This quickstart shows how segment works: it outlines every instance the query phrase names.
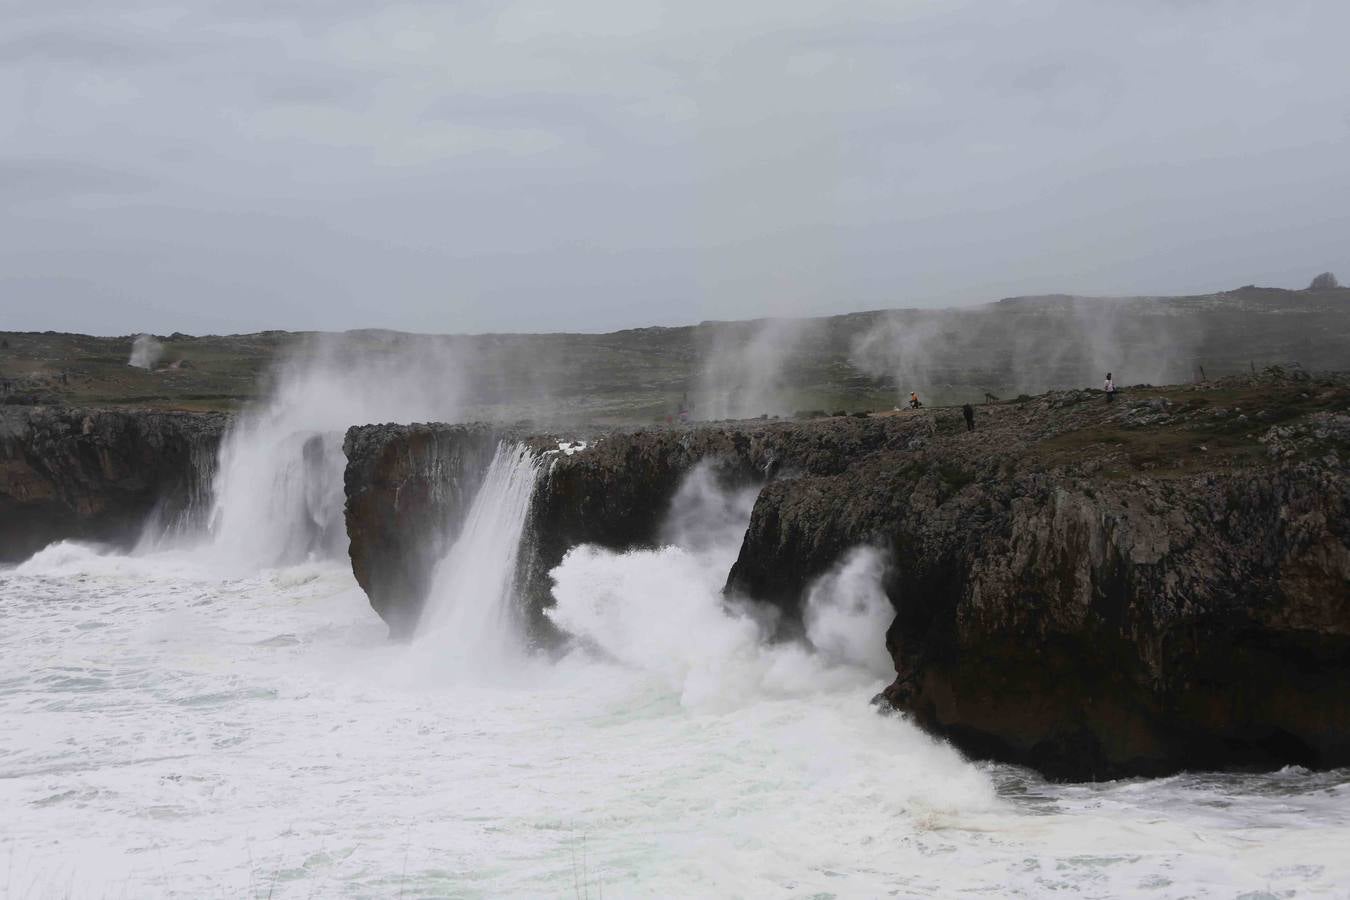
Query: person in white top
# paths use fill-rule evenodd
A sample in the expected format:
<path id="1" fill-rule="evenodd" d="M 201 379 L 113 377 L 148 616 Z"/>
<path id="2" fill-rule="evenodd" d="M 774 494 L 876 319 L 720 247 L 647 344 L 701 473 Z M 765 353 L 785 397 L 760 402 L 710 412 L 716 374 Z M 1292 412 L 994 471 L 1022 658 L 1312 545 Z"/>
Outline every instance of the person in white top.
<path id="1" fill-rule="evenodd" d="M 1106 397 L 1106 401 L 1110 402 L 1114 400 L 1114 395 L 1116 391 L 1116 387 L 1113 380 L 1112 374 L 1108 372 L 1104 384 L 1104 390 Z"/>

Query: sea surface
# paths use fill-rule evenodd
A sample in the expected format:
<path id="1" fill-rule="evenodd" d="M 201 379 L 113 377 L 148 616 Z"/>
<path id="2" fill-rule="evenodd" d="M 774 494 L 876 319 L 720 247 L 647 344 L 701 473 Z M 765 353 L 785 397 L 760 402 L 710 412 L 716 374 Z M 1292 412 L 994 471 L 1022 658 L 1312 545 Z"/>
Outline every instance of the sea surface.
<path id="1" fill-rule="evenodd" d="M 1020 768 L 972 763 L 898 717 L 879 716 L 867 702 L 886 680 L 850 637 L 851 619 L 819 622 L 813 647 L 765 647 L 751 619 L 721 608 L 713 588 L 724 574 L 680 548 L 619 555 L 582 548 L 557 570 L 558 626 L 575 638 L 570 653 L 547 656 L 524 645 L 490 663 L 462 666 L 453 634 L 394 645 L 341 560 L 242 572 L 187 550 L 122 556 L 77 544 L 58 544 L 0 575 L 0 895 L 7 897 L 989 897 L 1350 897 L 1350 771 L 1187 776 L 1066 786 L 1051 784 Z"/>

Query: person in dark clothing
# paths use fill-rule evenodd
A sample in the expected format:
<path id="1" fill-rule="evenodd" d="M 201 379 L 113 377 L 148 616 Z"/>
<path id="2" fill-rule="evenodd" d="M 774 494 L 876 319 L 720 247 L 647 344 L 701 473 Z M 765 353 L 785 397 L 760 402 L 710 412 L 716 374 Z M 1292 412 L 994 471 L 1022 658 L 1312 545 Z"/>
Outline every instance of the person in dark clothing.
<path id="1" fill-rule="evenodd" d="M 974 411 L 972 406 L 968 403 L 963 405 L 962 412 L 966 422 L 968 431 L 974 431 Z"/>

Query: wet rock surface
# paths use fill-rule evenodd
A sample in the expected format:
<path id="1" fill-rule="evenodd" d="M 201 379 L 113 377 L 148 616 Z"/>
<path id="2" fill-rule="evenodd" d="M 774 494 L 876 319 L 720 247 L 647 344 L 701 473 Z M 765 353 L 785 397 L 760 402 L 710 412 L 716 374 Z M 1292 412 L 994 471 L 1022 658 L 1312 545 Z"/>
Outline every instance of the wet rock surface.
<path id="1" fill-rule="evenodd" d="M 779 607 L 789 637 L 808 586 L 857 544 L 873 544 L 891 556 L 886 588 L 897 615 L 885 638 L 898 674 L 878 699 L 972 754 L 1030 765 L 1055 778 L 1083 779 L 1172 772 L 1185 768 L 1350 765 L 1350 381 L 1341 376 L 1228 380 L 1204 385 L 1127 388 L 1113 404 L 1096 391 L 1063 392 L 976 408 L 976 430 L 968 433 L 959 408 L 797 422 L 753 422 L 594 435 L 581 453 L 556 453 L 558 434 L 529 438 L 540 451 L 554 450 L 535 498 L 519 583 L 535 614 L 551 602 L 547 573 L 571 546 L 589 542 L 616 549 L 652 546 L 681 477 L 703 458 L 720 458 L 728 479 L 763 483 L 727 591 Z M 405 538 L 448 516 L 444 504 L 463 501 L 467 490 L 434 486 L 432 461 L 484 453 L 478 432 L 451 426 L 417 426 L 407 433 L 375 426 L 348 432 L 348 517 L 353 559 L 390 572 L 409 565 Z M 385 619 L 417 592 L 411 581 L 400 595 L 363 580 Z M 405 475 L 417 484 L 413 505 L 401 498 Z M 366 491 L 354 523 L 352 497 Z"/>
<path id="2" fill-rule="evenodd" d="M 55 540 L 82 539 L 127 546 L 138 540 L 143 527 L 152 514 L 166 521 L 199 512 L 219 442 L 229 418 L 226 414 L 6 406 L 0 409 L 0 562 L 20 561 Z"/>
<path id="3" fill-rule="evenodd" d="M 1026 764 L 1054 777 L 1087 779 L 1203 768 L 1346 765 L 1350 760 L 1350 473 L 1350 394 L 1343 380 L 1329 380 L 1319 401 L 1278 380 L 1253 387 L 1180 388 L 1140 403 L 1061 403 L 1054 394 L 1022 404 L 982 409 L 970 434 L 937 417 L 937 436 L 926 446 L 904 454 L 879 453 L 838 476 L 783 480 L 762 491 L 729 586 L 795 612 L 804 588 L 852 543 L 871 542 L 891 552 L 888 592 L 898 614 L 886 638 L 898 675 L 880 699 L 973 754 Z M 1214 424 L 1209 407 L 1235 393 L 1282 425 Z"/>

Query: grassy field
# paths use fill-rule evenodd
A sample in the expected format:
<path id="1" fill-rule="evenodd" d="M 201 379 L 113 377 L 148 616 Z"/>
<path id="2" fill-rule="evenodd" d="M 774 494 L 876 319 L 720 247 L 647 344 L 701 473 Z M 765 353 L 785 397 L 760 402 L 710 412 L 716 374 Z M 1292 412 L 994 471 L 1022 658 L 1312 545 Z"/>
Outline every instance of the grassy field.
<path id="1" fill-rule="evenodd" d="M 703 323 L 697 326 L 637 329 L 605 334 L 433 336 L 374 331 L 346 333 L 335 339 L 356 356 L 450 360 L 465 389 L 469 415 L 627 423 L 664 419 L 688 404 L 695 418 L 750 417 L 820 410 L 828 413 L 892 409 L 913 389 L 930 405 L 983 402 L 987 393 L 1005 399 L 1050 389 L 1099 385 L 1107 369 L 1123 384 L 1177 383 L 1296 363 L 1307 369 L 1350 369 L 1350 289 L 1309 292 L 1250 287 L 1215 295 L 1166 298 L 1085 299 L 1062 296 L 1018 298 L 962 309 L 880 311 L 806 320 Z M 135 336 L 101 337 L 74 334 L 0 332 L 0 402 L 229 410 L 258 398 L 275 363 L 312 352 L 315 336 L 283 332 L 220 336 L 161 335 L 162 354 L 153 371 L 127 365 Z"/>
<path id="2" fill-rule="evenodd" d="M 1153 477 L 1183 476 L 1202 471 L 1250 464 L 1267 458 L 1269 448 L 1259 440 L 1272 426 L 1303 420 L 1316 412 L 1350 410 L 1350 389 L 1342 379 L 1333 385 L 1297 379 L 1288 380 L 1264 378 L 1258 383 L 1242 383 L 1236 378 L 1205 386 L 1203 391 L 1190 388 L 1156 388 L 1125 392 L 1116 403 L 1136 405 L 1141 401 L 1162 401 L 1158 417 L 1167 424 L 1154 424 L 1146 412 L 1137 422 L 1115 422 L 1066 431 L 1044 440 L 1040 448 L 1052 460 L 1067 462 L 1097 457 L 1104 446 L 1116 450 L 1129 465 L 1118 474 L 1146 471 Z M 1326 447 L 1345 455 L 1350 449 L 1333 442 Z M 1264 369 L 1266 376 L 1279 369 Z"/>

